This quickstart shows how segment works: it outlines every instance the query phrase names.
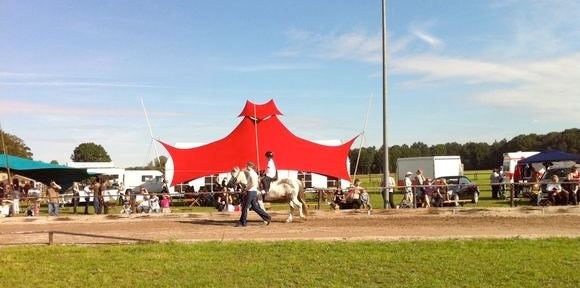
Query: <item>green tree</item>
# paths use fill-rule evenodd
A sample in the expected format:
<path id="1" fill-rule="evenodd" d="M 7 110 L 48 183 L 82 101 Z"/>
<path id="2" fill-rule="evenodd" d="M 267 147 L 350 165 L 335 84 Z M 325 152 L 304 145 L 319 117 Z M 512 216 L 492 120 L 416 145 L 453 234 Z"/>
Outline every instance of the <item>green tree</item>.
<path id="1" fill-rule="evenodd" d="M 82 143 L 74 149 L 73 153 L 70 158 L 72 160 L 75 162 L 111 162 L 111 158 L 102 146 L 94 143 Z"/>
<path id="2" fill-rule="evenodd" d="M 160 158 L 155 158 L 151 161 L 146 164 L 148 165 L 143 166 L 139 166 L 127 167 L 126 170 L 157 170 L 163 173 L 164 177 L 165 175 L 165 167 L 167 160 L 168 162 L 168 157 L 163 155 L 158 157 Z"/>
<path id="3" fill-rule="evenodd" d="M 25 144 L 23 140 L 16 136 L 5 132 L 1 129 L 0 131 L 4 147 L 2 147 L 2 153 L 28 159 L 32 159 L 33 153 L 31 152 L 29 147 Z"/>

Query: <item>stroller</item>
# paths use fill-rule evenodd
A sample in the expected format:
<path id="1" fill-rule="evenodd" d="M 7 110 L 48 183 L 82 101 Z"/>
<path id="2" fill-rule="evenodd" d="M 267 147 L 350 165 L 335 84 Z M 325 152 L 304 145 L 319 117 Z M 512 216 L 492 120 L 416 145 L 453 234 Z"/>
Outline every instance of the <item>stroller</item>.
<path id="1" fill-rule="evenodd" d="M 131 214 L 132 212 L 131 206 L 129 201 L 125 201 L 124 200 L 122 209 L 120 213 L 123 214 Z"/>
<path id="2" fill-rule="evenodd" d="M 397 205 L 397 209 L 408 208 L 413 208 L 413 193 L 411 192 L 405 192 L 405 194 L 399 205 Z"/>

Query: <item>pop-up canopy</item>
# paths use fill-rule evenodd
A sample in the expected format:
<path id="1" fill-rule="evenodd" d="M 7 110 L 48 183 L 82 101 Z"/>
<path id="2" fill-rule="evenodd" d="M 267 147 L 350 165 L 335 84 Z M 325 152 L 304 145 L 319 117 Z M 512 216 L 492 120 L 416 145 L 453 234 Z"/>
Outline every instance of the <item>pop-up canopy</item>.
<path id="1" fill-rule="evenodd" d="M 555 150 L 549 149 L 542 152 L 526 158 L 519 161 L 518 163 L 522 164 L 541 163 L 549 162 L 572 161 L 580 161 L 580 156 L 578 155 L 563 152 Z"/>
<path id="2" fill-rule="evenodd" d="M 306 171 L 337 178 L 350 180 L 349 172 L 347 168 L 348 153 L 352 144 L 358 136 L 353 138 L 345 143 L 337 146 L 322 145 L 297 137 L 286 128 L 280 121 L 277 116 L 282 115 L 272 100 L 264 104 L 257 104 L 247 101 L 244 108 L 239 116 L 243 118 L 240 124 L 228 135 L 223 139 L 198 147 L 186 149 L 177 148 L 163 142 L 159 141 L 168 151 L 174 164 L 174 173 L 171 186 L 205 176 L 230 171 L 235 166 L 243 167 L 248 161 L 256 164 L 258 170 L 263 170 L 266 166 L 267 159 L 264 155 L 266 151 L 273 151 L 277 169 L 285 170 Z"/>
<path id="3" fill-rule="evenodd" d="M 84 180 L 92 176 L 87 171 L 87 169 L 77 168 L 73 168 L 61 165 L 47 163 L 5 154 L 0 154 L 0 169 L 5 170 L 9 168 L 11 173 L 20 175 L 43 183 L 47 185 L 53 180 L 64 188 L 72 186 L 72 182 Z"/>

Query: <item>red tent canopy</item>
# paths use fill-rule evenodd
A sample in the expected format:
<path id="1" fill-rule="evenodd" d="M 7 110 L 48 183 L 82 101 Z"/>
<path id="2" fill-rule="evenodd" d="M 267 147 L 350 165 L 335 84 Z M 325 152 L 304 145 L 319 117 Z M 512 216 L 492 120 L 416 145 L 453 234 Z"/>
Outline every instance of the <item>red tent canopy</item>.
<path id="1" fill-rule="evenodd" d="M 174 164 L 174 174 L 171 182 L 171 186 L 205 176 L 230 171 L 235 166 L 243 167 L 249 161 L 256 163 L 258 171 L 265 169 L 267 160 L 264 155 L 266 151 L 273 151 L 277 169 L 288 170 L 306 171 L 342 179 L 350 179 L 346 164 L 351 145 L 358 136 L 356 136 L 347 142 L 337 146 L 322 145 L 298 137 L 292 134 L 280 121 L 276 115 L 282 115 L 272 100 L 264 104 L 257 104 L 247 101 L 243 111 L 238 115 L 244 117 L 239 125 L 228 135 L 223 139 L 198 147 L 186 149 L 177 148 L 163 142 L 159 141 L 168 151 Z"/>

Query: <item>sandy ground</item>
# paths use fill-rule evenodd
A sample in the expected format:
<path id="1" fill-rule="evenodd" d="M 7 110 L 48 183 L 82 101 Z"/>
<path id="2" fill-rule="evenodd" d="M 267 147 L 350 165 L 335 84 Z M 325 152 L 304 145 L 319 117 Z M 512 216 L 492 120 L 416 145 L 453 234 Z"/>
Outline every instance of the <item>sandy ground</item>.
<path id="1" fill-rule="evenodd" d="M 82 215 L 55 217 L 42 216 L 38 217 L 14 217 L 0 218 L 0 245 L 47 244 L 52 234 L 52 243 L 59 244 L 132 243 L 137 240 L 190 242 L 205 241 L 232 241 L 241 240 L 264 241 L 308 239 L 313 240 L 336 240 L 341 241 L 364 240 L 395 241 L 421 239 L 497 238 L 516 237 L 528 238 L 549 237 L 580 237 L 580 206 L 560 206 L 556 207 L 470 208 L 471 207 L 386 210 L 376 209 L 369 215 L 365 212 L 346 211 L 312 210 L 305 221 L 296 216 L 293 223 L 285 223 L 287 214 L 282 211 L 271 212 L 274 221 L 266 227 L 255 213 L 250 210 L 249 217 L 250 222 L 247 227 L 233 227 L 239 217 L 239 213 L 191 213 L 119 215 Z"/>

